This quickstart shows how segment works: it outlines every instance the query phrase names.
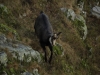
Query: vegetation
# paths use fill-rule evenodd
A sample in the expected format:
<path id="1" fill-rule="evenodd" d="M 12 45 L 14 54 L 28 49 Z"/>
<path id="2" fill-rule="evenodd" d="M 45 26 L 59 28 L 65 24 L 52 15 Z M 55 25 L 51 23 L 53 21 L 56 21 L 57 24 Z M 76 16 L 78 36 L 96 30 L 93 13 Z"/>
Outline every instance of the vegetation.
<path id="1" fill-rule="evenodd" d="M 37 63 L 37 62 L 33 60 L 33 61 L 29 63 L 25 62 L 22 62 L 23 66 L 22 64 L 23 67 L 20 66 L 20 61 L 17 60 L 13 58 L 7 58 L 9 59 L 7 67 L 2 64 L 0 64 L 0 74 L 2 74 L 5 70 L 8 75 L 14 74 L 17 75 L 27 70 L 27 71 L 32 72 L 34 68 L 37 68 L 39 71 L 40 75 L 99 75 L 100 73 L 100 49 L 100 24 L 100 19 L 95 18 L 97 17 L 91 16 L 89 15 L 90 13 L 88 9 L 90 9 L 88 5 L 89 0 L 86 4 L 86 0 L 81 0 L 84 1 L 85 1 L 85 9 L 87 12 L 87 16 L 86 21 L 88 30 L 88 34 L 86 39 L 83 41 L 84 40 L 80 39 L 80 35 L 84 35 L 79 31 L 82 31 L 79 25 L 82 25 L 83 27 L 83 23 L 79 21 L 75 20 L 73 23 L 67 19 L 66 20 L 66 15 L 61 12 L 60 9 L 62 7 L 74 8 L 76 6 L 75 1 L 79 1 L 77 0 L 50 0 L 44 1 L 46 0 L 9 0 L 11 1 L 5 0 L 0 0 L 0 32 L 1 32 L 12 38 L 11 35 L 20 37 L 20 41 L 27 44 L 28 45 L 32 46 L 32 48 L 40 52 L 42 57 L 42 52 L 41 48 L 38 43 L 34 33 L 34 25 L 35 19 L 42 9 L 49 17 L 49 18 L 54 30 L 54 32 L 58 32 L 61 31 L 62 33 L 60 37 L 60 39 L 58 39 L 58 45 L 54 47 L 54 54 L 52 64 L 45 63 L 44 61 L 40 63 Z M 9 53 L 6 50 L 8 57 L 11 57 Z M 91 3 L 94 3 L 94 0 L 92 0 Z M 62 57 L 62 52 L 64 52 L 63 56 Z"/>
<path id="2" fill-rule="evenodd" d="M 0 24 L 0 32 L 6 33 L 10 32 L 14 34 L 17 34 L 16 30 L 15 30 L 12 28 L 11 28 L 4 24 Z"/>
<path id="3" fill-rule="evenodd" d="M 76 28 L 77 29 L 79 34 L 81 37 L 81 39 L 84 35 L 84 29 L 81 27 L 84 27 L 84 23 L 83 22 L 76 19 L 74 20 L 74 24 Z"/>

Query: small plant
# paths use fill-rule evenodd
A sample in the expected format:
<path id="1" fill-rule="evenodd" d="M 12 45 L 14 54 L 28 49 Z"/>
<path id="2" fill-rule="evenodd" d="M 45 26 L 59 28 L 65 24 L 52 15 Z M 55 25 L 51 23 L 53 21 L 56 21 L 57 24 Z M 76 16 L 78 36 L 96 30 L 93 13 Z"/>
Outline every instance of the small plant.
<path id="1" fill-rule="evenodd" d="M 0 13 L 1 15 L 0 16 L 7 15 L 8 14 L 8 10 L 7 7 L 2 4 L 0 4 Z"/>
<path id="2" fill-rule="evenodd" d="M 0 32 L 1 32 L 6 34 L 11 33 L 18 39 L 19 39 L 19 36 L 16 30 L 10 27 L 5 24 L 0 24 Z"/>
<path id="3" fill-rule="evenodd" d="M 87 60 L 85 59 L 81 59 L 81 64 L 83 67 L 84 68 L 87 70 L 88 70 L 89 75 L 91 75 L 90 65 L 89 64 Z"/>
<path id="4" fill-rule="evenodd" d="M 11 74 L 15 74 L 14 68 L 10 68 L 10 70 Z"/>
<path id="5" fill-rule="evenodd" d="M 83 22 L 76 19 L 73 21 L 73 23 L 77 29 L 80 36 L 83 37 L 84 35 L 84 31 L 83 26 L 84 28 L 84 23 Z"/>
<path id="6" fill-rule="evenodd" d="M 57 45 L 53 47 L 54 53 L 57 55 L 61 55 L 63 51 L 62 47 L 58 44 L 55 44 Z"/>
<path id="7" fill-rule="evenodd" d="M 63 65 L 63 69 L 65 73 L 68 73 L 74 75 L 74 70 L 75 70 L 73 65 L 67 64 L 66 63 Z"/>
<path id="8" fill-rule="evenodd" d="M 14 29 L 10 27 L 5 24 L 0 24 L 0 32 L 2 32 L 6 33 L 10 32 L 14 34 L 17 34 L 16 30 L 14 30 Z"/>

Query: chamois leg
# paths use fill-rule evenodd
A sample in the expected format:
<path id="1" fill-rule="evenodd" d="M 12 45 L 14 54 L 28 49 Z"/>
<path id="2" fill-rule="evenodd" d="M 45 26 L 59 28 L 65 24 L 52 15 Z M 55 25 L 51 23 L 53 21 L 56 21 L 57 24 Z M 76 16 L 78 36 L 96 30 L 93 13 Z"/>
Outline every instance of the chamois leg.
<path id="1" fill-rule="evenodd" d="M 45 53 L 45 62 L 47 62 L 47 54 L 45 46 L 41 45 L 42 48 Z"/>
<path id="2" fill-rule="evenodd" d="M 49 48 L 51 52 L 50 58 L 49 59 L 49 63 L 51 63 L 53 54 L 53 50 L 51 45 L 50 44 Z"/>
<path id="3" fill-rule="evenodd" d="M 47 62 L 47 54 L 46 49 L 44 49 L 45 55 L 45 62 Z"/>

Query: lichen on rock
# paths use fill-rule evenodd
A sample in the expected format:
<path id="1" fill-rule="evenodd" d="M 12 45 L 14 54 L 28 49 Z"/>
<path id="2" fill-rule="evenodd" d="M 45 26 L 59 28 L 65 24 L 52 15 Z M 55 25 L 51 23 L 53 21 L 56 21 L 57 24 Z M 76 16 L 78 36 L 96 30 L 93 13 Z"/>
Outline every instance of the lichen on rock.
<path id="1" fill-rule="evenodd" d="M 4 34 L 0 34 L 0 48 L 5 49 L 6 49 L 11 53 L 13 57 L 21 61 L 30 62 L 33 60 L 31 59 L 37 60 L 38 63 L 39 61 L 40 63 L 41 59 L 40 53 L 34 50 L 29 46 L 25 45 L 18 41 L 14 41 L 10 40 L 7 38 L 6 38 Z M 3 52 L 0 52 L 0 57 L 1 57 L 2 61 L 1 62 L 5 64 L 7 61 L 6 59 L 5 61 L 6 56 L 7 58 L 7 54 Z M 3 60 L 2 58 L 4 58 Z"/>

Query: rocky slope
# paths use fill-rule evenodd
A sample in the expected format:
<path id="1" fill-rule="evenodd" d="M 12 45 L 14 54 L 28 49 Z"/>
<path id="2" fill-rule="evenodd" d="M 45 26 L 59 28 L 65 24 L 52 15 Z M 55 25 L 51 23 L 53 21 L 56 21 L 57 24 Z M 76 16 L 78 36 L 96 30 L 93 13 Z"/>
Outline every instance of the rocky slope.
<path id="1" fill-rule="evenodd" d="M 100 11 L 99 13 L 100 7 L 99 0 L 91 0 L 91 2 L 84 0 L 33 0 L 9 0 L 11 1 L 5 0 L 0 0 L 0 75 L 99 75 L 100 73 L 100 64 L 99 66 L 100 60 L 100 31 L 100 21 L 99 17 L 100 15 Z M 51 23 L 55 32 L 57 32 L 61 31 L 62 33 L 61 35 L 57 41 L 57 45 L 53 47 L 54 53 L 53 60 L 51 64 L 45 63 L 43 57 L 44 59 L 44 54 L 40 46 L 37 38 L 35 35 L 34 30 L 34 26 L 35 18 L 37 17 L 41 10 L 43 10 L 49 17 Z M 49 49 L 48 51 L 48 56 L 49 54 Z"/>

